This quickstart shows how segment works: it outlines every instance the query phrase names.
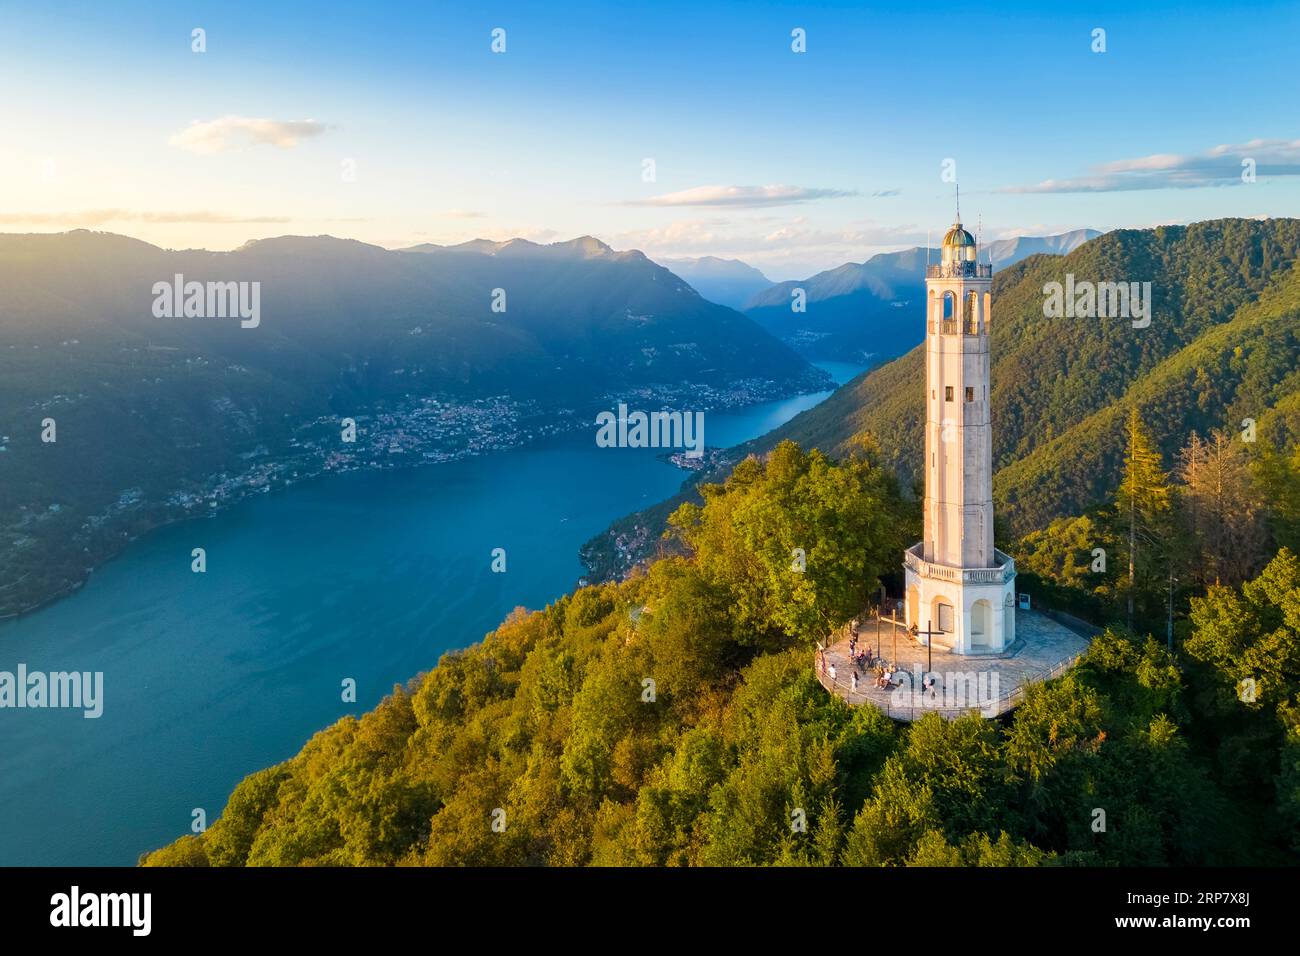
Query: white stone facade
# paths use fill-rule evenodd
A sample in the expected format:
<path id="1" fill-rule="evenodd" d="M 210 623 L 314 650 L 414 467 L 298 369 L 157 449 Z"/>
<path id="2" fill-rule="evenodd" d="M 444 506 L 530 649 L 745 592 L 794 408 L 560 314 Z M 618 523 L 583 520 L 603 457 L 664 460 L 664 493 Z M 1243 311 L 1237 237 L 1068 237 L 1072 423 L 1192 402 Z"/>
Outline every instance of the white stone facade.
<path id="1" fill-rule="evenodd" d="M 998 550 L 993 553 L 1000 566 L 989 568 L 957 568 L 925 561 L 920 554 L 921 546 L 920 542 L 905 553 L 905 618 L 909 627 L 915 626 L 918 632 L 944 631 L 934 637 L 935 645 L 958 654 L 1001 653 L 1015 641 L 1015 572 L 1013 559 Z M 928 637 L 920 632 L 918 641 L 928 643 Z"/>
<path id="2" fill-rule="evenodd" d="M 960 654 L 1000 653 L 1015 640 L 1015 572 L 1013 559 L 994 548 L 993 531 L 989 332 L 992 266 L 978 264 L 975 242 L 958 222 L 945 237 L 940 265 L 927 267 L 927 295 L 924 538 L 905 553 L 905 614 L 908 625 L 918 631 L 944 631 L 934 642 Z"/>

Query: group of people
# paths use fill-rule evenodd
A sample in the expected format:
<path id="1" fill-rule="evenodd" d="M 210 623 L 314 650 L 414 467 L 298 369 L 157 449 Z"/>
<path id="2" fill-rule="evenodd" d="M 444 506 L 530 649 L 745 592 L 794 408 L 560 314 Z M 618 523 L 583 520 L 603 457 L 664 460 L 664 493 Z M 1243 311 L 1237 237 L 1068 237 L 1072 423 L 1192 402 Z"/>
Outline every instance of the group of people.
<path id="1" fill-rule="evenodd" d="M 860 672 L 865 676 L 869 670 L 874 672 L 874 686 L 879 689 L 892 689 L 896 686 L 893 679 L 895 672 L 894 666 L 888 663 L 881 657 L 873 657 L 870 646 L 858 651 L 857 619 L 851 625 L 849 644 L 849 656 L 854 665 L 850 680 L 851 690 L 857 692 Z"/>
<path id="2" fill-rule="evenodd" d="M 889 690 L 897 686 L 894 682 L 894 676 L 895 672 L 893 666 L 880 661 L 871 669 L 874 673 L 873 681 L 875 688 Z M 859 671 L 863 672 L 865 677 L 869 663 L 864 655 L 855 659 L 855 668 L 850 671 L 850 690 L 856 692 L 859 687 Z M 830 664 L 828 671 L 833 682 L 836 676 L 834 664 Z"/>
<path id="3" fill-rule="evenodd" d="M 875 656 L 869 643 L 859 650 L 858 619 L 853 619 L 848 626 L 849 639 L 848 643 L 849 659 L 853 666 L 849 673 L 849 687 L 852 692 L 857 692 L 861 682 L 870 676 L 875 688 L 890 691 L 899 685 L 895 683 L 896 667 L 881 657 Z M 824 649 L 818 649 L 819 667 L 822 674 L 829 677 L 833 685 L 838 681 L 837 669 L 827 656 Z"/>
<path id="4" fill-rule="evenodd" d="M 896 665 L 879 656 L 875 656 L 869 643 L 859 651 L 858 619 L 854 619 L 848 626 L 849 659 L 853 666 L 849 673 L 849 689 L 853 692 L 859 691 L 860 683 L 870 675 L 875 688 L 883 690 L 892 690 L 901 685 L 902 680 L 894 681 L 899 672 Z M 822 675 L 829 676 L 832 686 L 837 684 L 837 669 L 827 656 L 826 650 L 819 645 L 818 662 Z M 931 674 L 920 685 L 923 692 L 927 691 L 935 697 L 936 678 Z"/>

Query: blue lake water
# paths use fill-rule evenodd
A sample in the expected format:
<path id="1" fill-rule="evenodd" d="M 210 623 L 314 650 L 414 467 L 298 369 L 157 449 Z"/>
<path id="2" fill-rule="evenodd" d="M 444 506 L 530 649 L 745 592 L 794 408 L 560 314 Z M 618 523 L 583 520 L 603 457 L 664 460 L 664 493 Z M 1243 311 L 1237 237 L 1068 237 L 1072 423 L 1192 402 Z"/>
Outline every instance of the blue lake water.
<path id="1" fill-rule="evenodd" d="M 686 473 L 657 459 L 657 450 L 599 449 L 586 430 L 509 452 L 409 470 L 342 474 L 243 502 L 216 516 L 169 526 L 145 536 L 93 575 L 82 590 L 34 614 L 0 625 L 0 670 L 104 672 L 104 715 L 94 720 L 72 710 L 0 710 L 0 865 L 131 865 L 143 853 L 188 832 L 195 807 L 215 821 L 232 787 L 248 773 L 293 756 L 311 734 L 342 716 L 370 709 L 396 684 L 432 667 L 444 651 L 477 642 L 517 605 L 537 609 L 571 589 L 582 572 L 577 549 L 612 520 L 675 493 Z M 818 393 L 704 417 L 708 445 L 729 446 L 765 433 L 830 394 Z M 841 383 L 862 369 L 841 363 L 820 363 Z M 191 548 L 206 548 L 207 573 L 191 573 Z M 491 573 L 491 551 L 506 549 L 507 573 Z M 341 702 L 342 679 L 356 680 L 357 703 Z"/>

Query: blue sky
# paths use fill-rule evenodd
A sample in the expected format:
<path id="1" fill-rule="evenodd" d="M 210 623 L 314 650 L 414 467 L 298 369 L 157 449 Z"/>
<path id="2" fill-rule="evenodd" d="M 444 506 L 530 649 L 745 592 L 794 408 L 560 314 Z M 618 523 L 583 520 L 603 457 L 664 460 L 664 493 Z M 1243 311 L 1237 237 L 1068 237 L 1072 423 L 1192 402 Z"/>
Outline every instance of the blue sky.
<path id="1" fill-rule="evenodd" d="M 0 154 L 0 231 L 50 231 L 82 227 L 125 233 L 165 246 L 225 249 L 268 235 L 329 233 L 391 246 L 518 236 L 547 242 L 587 234 L 655 256 L 712 255 L 743 258 L 780 280 L 920 242 L 952 220 L 952 184 L 941 177 L 945 159 L 954 160 L 968 226 L 982 218 L 984 238 L 1242 216 L 1300 216 L 1300 102 L 1290 85 L 1300 5 L 1262 3 L 1248 13 L 1213 4 L 909 4 L 905 12 L 864 4 L 547 3 L 5 3 L 0 6 L 0 62 L 6 147 Z M 207 52 L 191 53 L 191 30 L 206 30 Z M 1256 182 L 1241 182 L 1241 159 L 1256 160 Z M 506 52 L 491 52 L 492 29 L 505 29 Z M 791 51 L 793 29 L 806 30 L 806 53 Z M 1092 52 L 1094 28 L 1105 29 L 1105 53 Z M 644 160 L 654 159 L 654 181 L 643 179 Z"/>

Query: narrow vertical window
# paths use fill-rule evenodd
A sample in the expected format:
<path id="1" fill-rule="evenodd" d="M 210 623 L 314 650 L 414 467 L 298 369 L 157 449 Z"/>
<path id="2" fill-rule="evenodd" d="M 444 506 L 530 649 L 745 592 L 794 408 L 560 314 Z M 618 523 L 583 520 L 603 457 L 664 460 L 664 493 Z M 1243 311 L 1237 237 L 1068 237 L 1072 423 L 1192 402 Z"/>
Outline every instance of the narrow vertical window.
<path id="1" fill-rule="evenodd" d="M 965 388 L 965 402 L 973 402 L 975 399 L 974 392 L 974 388 L 969 386 Z"/>
<path id="2" fill-rule="evenodd" d="M 945 386 L 945 401 L 949 402 L 953 401 L 953 386 Z"/>

